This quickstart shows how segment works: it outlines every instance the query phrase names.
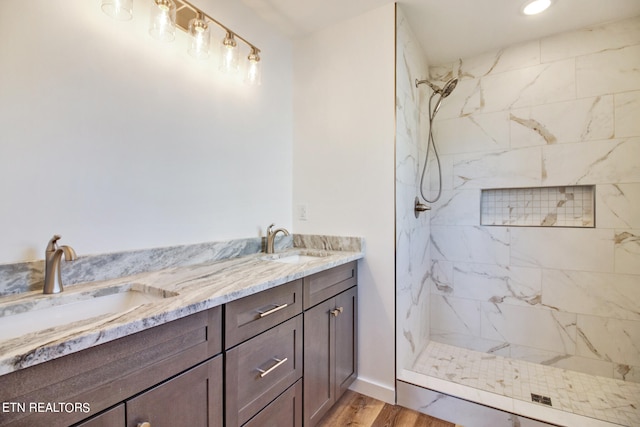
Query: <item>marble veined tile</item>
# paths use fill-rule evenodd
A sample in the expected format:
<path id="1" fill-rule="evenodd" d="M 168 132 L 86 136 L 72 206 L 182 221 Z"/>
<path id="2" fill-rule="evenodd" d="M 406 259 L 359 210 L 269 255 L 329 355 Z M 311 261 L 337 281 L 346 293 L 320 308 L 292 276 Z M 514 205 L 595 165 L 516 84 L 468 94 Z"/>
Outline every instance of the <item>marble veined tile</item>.
<path id="1" fill-rule="evenodd" d="M 597 226 L 601 228 L 633 228 L 640 229 L 640 183 L 632 183 L 628 184 L 618 184 L 600 185 L 596 186 L 596 200 Z"/>
<path id="2" fill-rule="evenodd" d="M 640 321 L 640 277 L 633 275 L 545 269 L 542 275 L 542 304 L 561 311 L 598 316 Z"/>
<path id="3" fill-rule="evenodd" d="M 557 269 L 602 272 L 613 272 L 614 264 L 614 251 L 613 230 L 586 228 L 546 228 L 542 227 L 534 228 L 515 227 L 511 229 L 511 265 Z"/>
<path id="4" fill-rule="evenodd" d="M 472 226 L 438 226 L 432 225 L 431 232 L 432 258 L 437 260 L 486 263 L 506 265 L 509 259 L 509 230 L 505 228 Z"/>
<path id="5" fill-rule="evenodd" d="M 479 336 L 474 336 L 444 331 L 432 330 L 430 336 L 431 341 L 433 341 L 476 351 L 508 357 L 509 358 L 511 345 L 505 342 L 486 339 Z"/>
<path id="6" fill-rule="evenodd" d="M 460 297 L 487 302 L 529 306 L 539 304 L 542 297 L 541 272 L 538 268 L 517 267 L 486 264 L 464 263 L 455 263 L 453 273 L 454 295 Z"/>
<path id="7" fill-rule="evenodd" d="M 478 207 L 480 204 L 480 191 L 476 189 L 466 190 L 443 191 L 441 198 L 438 202 L 432 204 L 431 213 L 431 225 L 462 225 L 473 226 L 480 223 L 480 211 Z"/>
<path id="8" fill-rule="evenodd" d="M 624 320 L 594 316 L 578 315 L 577 324 L 578 339 L 576 355 L 631 365 L 640 366 L 640 321 Z"/>
<path id="9" fill-rule="evenodd" d="M 555 144 L 559 143 L 609 139 L 614 136 L 614 118 L 613 95 L 582 99 L 512 110 L 510 116 L 511 147 L 518 147 Z"/>
<path id="10" fill-rule="evenodd" d="M 527 67 L 535 66 L 540 64 L 540 42 L 536 40 L 515 45 L 502 49 L 468 58 L 464 58 L 451 65 L 456 75 L 460 76 L 477 78 L 491 74 L 495 74 Z"/>
<path id="11" fill-rule="evenodd" d="M 454 188 L 482 188 L 527 187 L 540 185 L 542 173 L 542 159 L 540 147 L 528 147 L 530 148 L 515 149 L 504 151 L 489 152 L 480 154 L 469 154 L 455 156 L 453 170 Z"/>
<path id="12" fill-rule="evenodd" d="M 435 295 L 431 295 L 430 302 L 430 314 L 431 328 L 435 330 L 446 332 L 450 332 L 476 336 L 480 336 L 480 303 L 472 300 Z"/>
<path id="13" fill-rule="evenodd" d="M 576 58 L 576 85 L 578 98 L 630 91 L 640 90 L 640 44 L 630 46 L 618 49 L 604 51 Z"/>
<path id="14" fill-rule="evenodd" d="M 496 113 L 478 114 L 442 120 L 435 120 L 433 134 L 439 153 L 444 154 L 453 154 L 504 149 L 509 147 L 509 112 L 494 112 Z"/>
<path id="15" fill-rule="evenodd" d="M 568 354 L 558 353 L 525 346 L 515 345 L 510 345 L 510 357 L 514 359 L 521 360 L 562 369 L 566 369 L 609 378 L 613 378 L 614 363 L 606 361 L 599 360 Z"/>
<path id="16" fill-rule="evenodd" d="M 431 259 L 431 265 L 429 274 L 431 285 L 431 294 L 450 295 L 454 293 L 453 280 L 453 273 L 454 263 L 448 261 Z"/>
<path id="17" fill-rule="evenodd" d="M 502 111 L 517 108 L 570 100 L 575 98 L 575 61 L 571 59 L 564 60 L 497 74 L 489 75 L 481 79 L 482 100 L 484 101 L 482 112 Z"/>
<path id="18" fill-rule="evenodd" d="M 421 354 L 410 372 L 400 372 L 399 377 L 435 390 L 446 392 L 474 402 L 478 402 L 561 425 L 574 427 L 635 426 L 640 425 L 640 384 L 564 370 L 554 367 L 479 352 L 432 341 Z M 477 414 L 480 423 L 470 418 L 465 425 L 502 426 L 530 425 L 518 419 L 509 419 L 507 423 L 494 420 L 489 424 L 482 424 L 483 415 Z M 550 397 L 552 407 L 531 402 L 531 392 Z M 424 412 L 444 403 L 435 396 L 432 401 L 425 402 L 418 409 Z M 451 407 L 446 413 L 466 412 L 472 409 Z M 411 406 L 410 396 L 402 396 L 405 392 L 399 391 L 399 399 Z M 508 397 L 513 400 L 509 403 L 481 393 Z M 454 418 L 456 423 L 463 418 Z M 421 374 L 429 378 L 420 378 Z"/>
<path id="19" fill-rule="evenodd" d="M 559 353 L 566 353 L 571 354 L 575 353 L 576 337 L 576 314 L 558 312 L 544 308 L 525 307 L 507 304 L 482 303 L 482 337 L 498 341 L 503 341 L 515 344 L 530 346 Z"/>
<path id="20" fill-rule="evenodd" d="M 540 41 L 541 57 L 543 62 L 555 61 L 561 59 L 595 53 L 610 49 L 618 49 L 623 47 L 640 43 L 640 18 L 636 17 L 629 19 L 615 22 L 599 26 L 586 28 L 575 31 L 567 32 L 545 38 Z"/>
<path id="21" fill-rule="evenodd" d="M 640 136 L 640 91 L 633 91 L 631 92 L 619 93 L 615 95 L 615 137 L 625 137 Z"/>
<path id="22" fill-rule="evenodd" d="M 640 182 L 640 164 L 637 160 L 640 156 L 640 137 L 619 139 L 542 146 L 543 185 L 572 185 L 598 183 L 603 184 Z"/>
<path id="23" fill-rule="evenodd" d="M 625 273 L 629 274 L 640 275 L 640 233 L 640 229 L 632 229 L 628 230 L 615 230 L 615 273 Z M 640 281 L 640 276 L 638 278 Z"/>

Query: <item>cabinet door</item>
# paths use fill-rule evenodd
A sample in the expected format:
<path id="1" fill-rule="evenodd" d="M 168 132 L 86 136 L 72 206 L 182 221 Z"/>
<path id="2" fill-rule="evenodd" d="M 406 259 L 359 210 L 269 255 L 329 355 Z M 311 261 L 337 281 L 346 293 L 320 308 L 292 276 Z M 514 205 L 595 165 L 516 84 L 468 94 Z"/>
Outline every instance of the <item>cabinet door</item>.
<path id="1" fill-rule="evenodd" d="M 308 310 L 304 314 L 304 390 L 304 415 L 305 421 L 304 425 L 310 427 L 316 424 L 333 404 L 335 400 L 334 375 L 335 370 L 334 345 L 335 323 L 331 312 L 335 307 L 335 299 L 332 298 Z"/>
<path id="2" fill-rule="evenodd" d="M 302 379 L 300 379 L 265 408 L 242 427 L 302 427 Z"/>
<path id="3" fill-rule="evenodd" d="M 108 410 L 99 415 L 92 418 L 88 420 L 75 425 L 75 427 L 110 427 L 125 426 L 125 404 L 120 404 L 111 409 Z"/>
<path id="4" fill-rule="evenodd" d="M 135 427 L 142 423 L 147 422 L 154 427 L 199 426 L 216 427 L 222 427 L 223 423 L 222 388 L 223 381 L 222 374 L 222 356 L 217 356 L 138 396 L 126 402 L 127 427 Z"/>
<path id="5" fill-rule="evenodd" d="M 335 303 L 339 313 L 335 318 L 335 382 L 336 392 L 335 399 L 338 400 L 356 378 L 357 374 L 357 290 L 358 288 L 354 287 L 349 290 L 338 295 Z"/>

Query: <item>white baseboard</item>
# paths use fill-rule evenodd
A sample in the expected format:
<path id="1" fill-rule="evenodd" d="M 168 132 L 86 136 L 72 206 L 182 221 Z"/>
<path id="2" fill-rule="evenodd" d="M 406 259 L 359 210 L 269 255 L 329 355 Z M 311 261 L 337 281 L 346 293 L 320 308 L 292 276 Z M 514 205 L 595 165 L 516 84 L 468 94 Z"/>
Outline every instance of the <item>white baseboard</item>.
<path id="1" fill-rule="evenodd" d="M 391 404 L 395 404 L 396 400 L 396 396 L 395 387 L 393 387 L 375 382 L 359 376 L 350 387 L 351 390 L 362 394 L 385 402 Z"/>

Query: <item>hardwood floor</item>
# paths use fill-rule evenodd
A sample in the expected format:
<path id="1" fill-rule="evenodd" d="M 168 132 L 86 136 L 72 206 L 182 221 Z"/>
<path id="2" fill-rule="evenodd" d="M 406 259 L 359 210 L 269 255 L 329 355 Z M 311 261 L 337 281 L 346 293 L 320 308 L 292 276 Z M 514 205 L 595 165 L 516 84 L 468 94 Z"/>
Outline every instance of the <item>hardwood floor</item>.
<path id="1" fill-rule="evenodd" d="M 456 427 L 455 424 L 431 417 L 413 410 L 389 404 L 355 392 L 348 390 L 319 423 L 317 427 L 336 427 L 351 426 L 374 427 Z"/>

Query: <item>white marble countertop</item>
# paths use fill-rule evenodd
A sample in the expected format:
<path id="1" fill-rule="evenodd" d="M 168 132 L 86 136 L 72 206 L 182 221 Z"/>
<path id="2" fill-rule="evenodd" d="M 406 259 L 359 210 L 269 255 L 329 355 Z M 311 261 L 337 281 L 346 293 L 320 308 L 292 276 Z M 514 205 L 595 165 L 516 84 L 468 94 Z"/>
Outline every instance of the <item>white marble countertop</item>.
<path id="1" fill-rule="evenodd" d="M 135 288 L 153 287 L 167 295 L 176 295 L 136 307 L 126 312 L 99 316 L 72 323 L 33 332 L 18 337 L 0 340 L 0 376 L 12 372 L 107 342 L 204 310 L 340 265 L 363 258 L 363 252 L 336 251 L 324 251 L 294 248 L 279 253 L 275 256 L 309 252 L 320 252 L 324 255 L 299 264 L 289 264 L 268 260 L 270 256 L 262 253 L 184 267 L 176 267 L 114 279 L 68 286 L 63 293 L 55 295 L 44 295 L 39 291 L 16 294 L 0 298 L 0 313 L 19 307 L 27 307 L 60 297 L 86 299 L 87 292 L 94 293 L 98 290 L 116 287 L 126 288 L 130 285 Z"/>

